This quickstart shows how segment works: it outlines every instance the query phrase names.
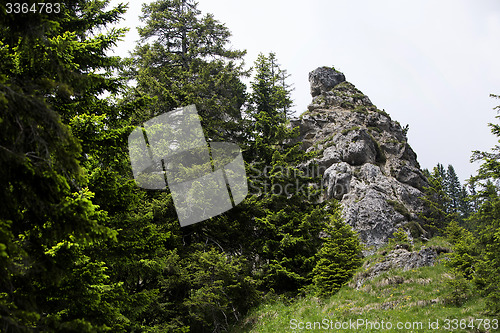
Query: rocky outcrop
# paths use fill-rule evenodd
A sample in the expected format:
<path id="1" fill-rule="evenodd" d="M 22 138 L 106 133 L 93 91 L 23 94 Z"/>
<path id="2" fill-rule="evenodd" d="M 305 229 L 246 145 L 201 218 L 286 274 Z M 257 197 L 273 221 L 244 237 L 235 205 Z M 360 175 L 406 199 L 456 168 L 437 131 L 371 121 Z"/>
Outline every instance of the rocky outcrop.
<path id="1" fill-rule="evenodd" d="M 385 256 L 383 261 L 376 263 L 368 269 L 366 271 L 369 277 L 373 277 L 377 276 L 392 269 L 401 269 L 405 271 L 427 266 L 433 266 L 438 254 L 436 250 L 427 246 L 419 251 L 409 251 L 403 248 L 396 249 L 391 251 Z"/>
<path id="2" fill-rule="evenodd" d="M 366 281 L 374 278 L 393 269 L 399 269 L 405 271 L 412 269 L 416 269 L 421 267 L 432 266 L 436 263 L 439 254 L 450 252 L 449 249 L 442 248 L 426 247 L 423 248 L 418 251 L 410 251 L 408 248 L 396 246 L 396 248 L 388 252 L 379 260 L 373 263 L 368 261 L 364 264 L 363 268 L 353 279 L 352 284 L 357 288 L 363 285 Z M 396 275 L 392 278 L 398 278 Z"/>
<path id="3" fill-rule="evenodd" d="M 422 191 L 427 182 L 420 169 L 416 155 L 408 143 L 405 130 L 384 111 L 379 109 L 360 91 L 352 84 L 346 81 L 344 75 L 332 68 L 320 67 L 309 74 L 313 99 L 306 112 L 298 119 L 292 120 L 292 126 L 299 126 L 300 134 L 298 140 L 302 142 L 303 149 L 309 152 L 316 152 L 316 158 L 312 161 L 318 164 L 323 176 L 324 198 L 336 198 L 342 203 L 344 220 L 358 231 L 363 242 L 369 246 L 378 247 L 386 242 L 397 228 L 411 222 L 419 220 L 419 213 L 423 212 Z"/>
<path id="4" fill-rule="evenodd" d="M 325 67 L 321 67 L 314 71 L 309 74 L 309 79 L 311 90 L 311 95 L 314 97 L 327 92 L 334 88 L 338 84 L 345 81 L 345 77 L 343 73 L 337 71 L 333 71 L 329 68 Z"/>

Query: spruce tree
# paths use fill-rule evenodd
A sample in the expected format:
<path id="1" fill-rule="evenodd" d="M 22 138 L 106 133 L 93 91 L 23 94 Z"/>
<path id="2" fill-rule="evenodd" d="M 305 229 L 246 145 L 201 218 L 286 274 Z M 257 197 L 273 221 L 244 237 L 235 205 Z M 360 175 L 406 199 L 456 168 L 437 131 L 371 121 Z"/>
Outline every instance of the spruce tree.
<path id="1" fill-rule="evenodd" d="M 425 173 L 428 180 L 429 186 L 424 188 L 424 193 L 423 200 L 427 208 L 427 212 L 421 215 L 425 222 L 425 226 L 431 233 L 436 234 L 442 233 L 447 224 L 455 217 L 450 210 L 450 199 L 446 191 L 445 183 L 443 179 L 443 175 L 446 175 L 444 168 L 441 164 L 438 164 L 430 174 L 427 170 Z"/>
<path id="2" fill-rule="evenodd" d="M 256 72 L 254 79 L 251 84 L 252 90 L 250 100 L 251 101 L 249 111 L 254 115 L 265 113 L 274 124 L 283 123 L 290 114 L 293 103 L 291 99 L 291 86 L 285 81 L 289 76 L 286 70 L 281 68 L 279 64 L 275 53 L 271 53 L 267 56 L 261 53 L 258 57 L 254 64 Z M 265 131 L 262 134 L 268 136 L 272 134 Z"/>
<path id="3" fill-rule="evenodd" d="M 320 174 L 316 166 L 305 163 L 310 156 L 300 149 L 300 143 L 291 141 L 297 134 L 297 129 L 290 128 L 284 110 L 290 106 L 289 91 L 283 91 L 283 84 L 278 85 L 279 73 L 283 73 L 274 54 L 267 56 L 261 54 L 256 61 L 254 78 L 251 83 L 250 102 L 248 109 L 248 138 L 245 149 L 245 159 L 250 164 L 249 183 L 252 193 L 247 202 L 253 206 L 252 212 L 253 218 L 252 233 L 254 241 L 249 244 L 253 249 L 256 278 L 260 283 L 261 290 L 296 295 L 299 291 L 312 283 L 313 271 L 317 259 L 316 255 L 322 243 L 321 235 L 329 226 L 329 215 L 336 213 L 338 207 L 333 205 L 328 209 L 322 204 L 318 203 L 321 190 Z"/>
<path id="4" fill-rule="evenodd" d="M 424 201 L 429 209 L 428 213 L 424 218 L 432 225 L 436 226 L 440 223 L 441 227 L 436 227 L 441 230 L 452 220 L 458 221 L 461 225 L 465 225 L 465 220 L 472 213 L 471 200 L 466 187 L 461 185 L 458 177 L 453 166 L 449 164 L 446 170 L 442 164 L 438 163 L 431 174 L 428 170 L 424 170 L 424 174 L 428 178 L 430 186 L 425 189 Z"/>
<path id="5" fill-rule="evenodd" d="M 457 213 L 460 209 L 460 197 L 462 188 L 460 182 L 456 173 L 452 165 L 448 165 L 446 173 L 446 190 L 447 194 L 450 199 L 450 210 Z"/>
<path id="6" fill-rule="evenodd" d="M 500 198 L 497 184 L 500 178 L 500 161 L 499 156 L 500 146 L 496 145 L 490 152 L 486 152 L 474 151 L 471 160 L 478 161 L 482 163 L 478 170 L 478 174 L 470 179 L 470 183 L 477 189 L 477 202 L 479 206 L 476 212 L 472 214 L 470 219 L 473 224 L 476 225 L 475 246 L 469 249 L 468 255 L 474 257 L 474 264 L 473 268 L 474 276 L 473 280 L 481 292 L 486 296 L 488 305 L 490 310 L 495 313 L 500 313 L 500 206 Z M 492 133 L 498 137 L 500 136 L 500 124 L 489 124 Z M 500 96 L 492 95 L 495 98 L 500 98 Z M 500 106 L 494 108 L 499 110 Z M 500 118 L 497 114 L 496 118 Z"/>
<path id="7" fill-rule="evenodd" d="M 471 215 L 473 211 L 473 207 L 471 202 L 472 198 L 464 184 L 460 189 L 458 197 L 458 208 L 460 215 L 462 221 L 464 221 Z"/>
<path id="8" fill-rule="evenodd" d="M 433 170 L 437 176 L 438 174 L 440 178 L 445 189 L 447 188 L 448 184 L 448 180 L 446 170 L 443 164 L 438 163 L 435 168 L 437 169 Z"/>
<path id="9" fill-rule="evenodd" d="M 302 168 L 308 157 L 292 139 L 298 130 L 289 128 L 288 117 L 292 105 L 286 71 L 280 67 L 274 54 L 264 57 L 258 72 L 262 79 L 253 83 L 248 116 L 241 119 L 240 110 L 246 99 L 241 57 L 245 52 L 228 50 L 229 31 L 210 15 L 202 16 L 192 0 L 157 1 L 144 7 L 144 27 L 140 29 L 142 40 L 132 59 L 125 62 L 105 54 L 123 34 L 124 30 L 106 29 L 124 13 L 124 5 L 105 11 L 107 1 L 79 0 L 64 4 L 61 15 L 4 15 L 0 29 L 0 159 L 2 163 L 0 195 L 0 326 L 7 331 L 90 332 L 109 331 L 221 332 L 226 330 L 258 301 L 262 292 L 277 291 L 294 295 L 312 283 L 320 247 L 325 247 L 321 258 L 342 268 L 342 258 L 333 256 L 327 243 L 336 238 L 337 224 L 328 217 L 339 213 L 337 205 L 318 202 L 320 188 L 308 186 L 319 181 L 319 172 L 310 165 Z M 243 202 L 226 213 L 189 227 L 180 228 L 169 191 L 157 192 L 138 188 L 133 180 L 127 148 L 127 137 L 134 128 L 155 115 L 191 103 L 197 104 L 208 139 L 240 139 L 254 192 Z M 112 76 L 125 65 L 128 78 L 137 79 L 137 88 L 125 89 L 122 78 Z M 261 99 L 257 98 L 262 90 L 270 92 Z"/>
<path id="10" fill-rule="evenodd" d="M 95 194 L 87 188 L 88 178 L 82 162 L 87 157 L 81 153 L 84 147 L 74 135 L 70 123 L 80 116 L 84 118 L 99 109 L 99 101 L 95 96 L 107 90 L 115 90 L 119 84 L 108 75 L 117 65 L 117 58 L 105 56 L 105 52 L 122 36 L 123 30 L 112 29 L 103 34 L 98 31 L 118 20 L 125 9 L 124 5 L 105 11 L 106 2 L 81 0 L 59 5 L 60 13 L 34 12 L 7 15 L 3 9 L 0 27 L 0 133 L 0 159 L 1 163 L 0 208 L 0 327 L 7 332 L 28 331 L 58 331 L 91 332 L 106 330 L 120 330 L 123 324 L 117 300 L 121 292 L 120 286 L 109 279 L 106 263 L 96 258 L 92 251 L 115 239 L 118 232 L 107 226 L 108 216 L 94 201 Z"/>
<path id="11" fill-rule="evenodd" d="M 466 187 L 461 185 L 458 177 L 452 165 L 448 165 L 446 173 L 446 193 L 450 199 L 449 204 L 449 210 L 461 224 L 465 224 L 465 219 L 470 215 L 471 211 L 469 194 L 468 193 Z"/>
<path id="12" fill-rule="evenodd" d="M 195 104 L 199 113 L 205 133 L 211 139 L 218 140 L 222 138 L 235 139 L 238 135 L 237 122 L 241 117 L 241 108 L 245 100 L 245 86 L 239 79 L 247 74 L 242 68 L 242 58 L 246 51 L 231 50 L 228 45 L 231 34 L 226 27 L 209 14 L 202 16 L 194 0 L 159 0 L 143 6 L 143 15 L 141 19 L 146 25 L 138 29 L 141 38 L 139 46 L 134 51 L 129 73 L 129 77 L 137 81 L 137 92 L 155 98 L 155 103 L 150 106 L 148 114 L 138 121 L 144 121 L 153 116 L 183 106 Z"/>
<path id="13" fill-rule="evenodd" d="M 340 213 L 340 209 L 337 207 L 324 234 L 323 243 L 318 252 L 318 260 L 313 270 L 313 279 L 314 285 L 319 295 L 324 296 L 329 296 L 337 291 L 353 276 L 355 272 L 362 264 L 362 248 L 358 236 L 342 219 Z"/>
<path id="14" fill-rule="evenodd" d="M 133 183 L 127 152 L 127 134 L 136 126 L 160 113 L 170 111 L 176 107 L 194 103 L 201 115 L 205 133 L 209 139 L 234 138 L 231 133 L 242 132 L 236 126 L 245 88 L 239 80 L 241 72 L 236 64 L 243 52 L 224 50 L 230 34 L 228 30 L 209 15 L 202 17 L 193 1 L 158 1 L 143 7 L 146 26 L 139 30 L 144 43 L 137 47 L 133 61 L 128 63 L 129 77 L 137 80 L 137 94 L 125 94 L 116 107 L 107 109 L 107 117 L 102 119 L 106 134 L 92 142 L 91 155 L 93 174 L 91 186 L 100 202 L 108 211 L 111 225 L 120 230 L 117 243 L 111 243 L 99 253 L 113 268 L 109 272 L 112 279 L 123 286 L 125 297 L 121 310 L 130 330 L 183 331 L 222 331 L 243 314 L 258 298 L 250 272 L 251 263 L 239 256 L 248 236 L 247 215 L 251 213 L 242 209 L 242 205 L 222 215 L 184 228 L 180 227 L 170 191 L 152 191 L 140 189 Z M 111 160 L 105 156 L 112 137 L 114 150 Z"/>

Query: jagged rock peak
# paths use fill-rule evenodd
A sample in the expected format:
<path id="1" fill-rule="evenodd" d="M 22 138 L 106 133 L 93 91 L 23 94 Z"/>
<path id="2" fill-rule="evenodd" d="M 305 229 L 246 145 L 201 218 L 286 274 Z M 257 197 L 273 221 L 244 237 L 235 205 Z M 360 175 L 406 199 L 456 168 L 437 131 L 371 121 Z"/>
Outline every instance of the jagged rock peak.
<path id="1" fill-rule="evenodd" d="M 337 85 L 342 82 L 346 81 L 344 74 L 336 70 L 332 67 L 323 66 L 318 68 L 314 70 L 309 73 L 309 79 L 311 90 L 311 94 L 313 98 L 332 89 Z"/>
<path id="2" fill-rule="evenodd" d="M 376 108 L 367 96 L 365 95 L 352 84 L 346 80 L 344 74 L 336 70 L 332 67 L 323 66 L 316 69 L 309 73 L 309 78 L 311 94 L 313 98 L 312 103 L 308 106 L 308 110 L 312 111 L 316 109 L 323 109 L 331 107 L 340 107 L 348 109 L 364 109 L 376 111 Z"/>
<path id="3" fill-rule="evenodd" d="M 342 203 L 344 220 L 356 230 L 365 244 L 376 248 L 384 244 L 399 227 L 407 225 L 415 238 L 425 233 L 420 224 L 420 214 L 425 212 L 425 206 L 422 201 L 423 189 L 428 185 L 417 161 L 417 156 L 408 143 L 405 130 L 384 111 L 379 109 L 341 73 L 330 67 L 320 67 L 309 74 L 309 78 L 313 100 L 307 111 L 302 114 L 299 119 L 292 120 L 290 125 L 299 127 L 300 135 L 297 140 L 301 142 L 303 149 L 316 155 L 310 162 L 318 165 L 323 177 L 324 195 L 325 199 L 336 198 Z"/>

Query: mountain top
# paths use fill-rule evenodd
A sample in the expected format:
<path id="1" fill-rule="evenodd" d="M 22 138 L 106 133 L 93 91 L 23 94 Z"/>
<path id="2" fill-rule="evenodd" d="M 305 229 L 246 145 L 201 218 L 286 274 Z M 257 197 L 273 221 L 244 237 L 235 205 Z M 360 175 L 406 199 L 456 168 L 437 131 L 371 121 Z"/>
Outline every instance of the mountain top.
<path id="1" fill-rule="evenodd" d="M 312 101 L 307 110 L 297 119 L 292 120 L 292 126 L 299 126 L 300 134 L 298 140 L 302 142 L 302 148 L 308 152 L 315 152 L 316 157 L 310 161 L 318 164 L 323 176 L 324 198 L 336 198 L 342 203 L 344 220 L 357 231 L 370 252 L 386 243 L 393 233 L 400 227 L 406 225 L 411 231 L 411 237 L 425 237 L 425 232 L 421 226 L 419 215 L 426 210 L 421 199 L 427 181 L 420 169 L 416 154 L 407 142 L 406 131 L 397 121 L 392 120 L 386 112 L 377 108 L 366 95 L 345 79 L 345 75 L 331 67 L 320 67 L 309 73 Z"/>

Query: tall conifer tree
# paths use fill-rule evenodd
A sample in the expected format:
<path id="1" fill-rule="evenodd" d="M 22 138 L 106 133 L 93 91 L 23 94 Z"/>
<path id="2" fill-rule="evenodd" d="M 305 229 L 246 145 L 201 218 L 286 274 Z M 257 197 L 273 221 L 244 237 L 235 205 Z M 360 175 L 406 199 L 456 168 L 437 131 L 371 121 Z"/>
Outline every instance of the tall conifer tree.
<path id="1" fill-rule="evenodd" d="M 426 221 L 427 228 L 434 234 L 443 232 L 444 229 L 454 217 L 453 213 L 450 210 L 450 199 L 446 190 L 446 180 L 444 180 L 442 176 L 446 177 L 446 172 L 444 168 L 441 164 L 438 164 L 430 174 L 426 169 L 424 173 L 428 180 L 429 186 L 424 188 L 424 193 L 423 200 L 428 209 L 426 213 L 420 216 Z"/>
<path id="2" fill-rule="evenodd" d="M 45 3 L 46 10 L 8 15 L 2 5 L 0 31 L 0 150 L 0 199 L 2 203 L 0 210 L 0 327 L 6 332 L 29 331 L 53 331 L 92 332 L 121 327 L 119 310 L 114 300 L 121 287 L 111 282 L 105 273 L 106 264 L 92 255 L 93 249 L 116 238 L 116 231 L 106 226 L 108 219 L 106 212 L 93 202 L 94 194 L 86 187 L 88 180 L 86 172 L 81 163 L 87 157 L 81 153 L 86 147 L 75 136 L 70 125 L 77 118 L 92 125 L 99 108 L 98 95 L 103 92 L 116 90 L 118 83 L 108 74 L 118 65 L 117 58 L 109 57 L 104 53 L 123 35 L 123 30 L 112 29 L 102 34 L 99 30 L 118 20 L 125 9 L 123 5 L 104 11 L 107 1 L 78 0 L 65 3 Z"/>
<path id="3" fill-rule="evenodd" d="M 446 191 L 450 199 L 450 209 L 453 211 L 458 212 L 460 208 L 460 201 L 461 185 L 457 175 L 453 166 L 449 164 L 446 173 Z"/>
<path id="4" fill-rule="evenodd" d="M 133 53 L 133 65 L 129 76 L 137 81 L 137 88 L 140 93 L 156 98 L 156 102 L 151 107 L 149 112 L 142 121 L 155 115 L 172 110 L 178 107 L 195 104 L 201 117 L 206 134 L 210 139 L 225 138 L 234 138 L 237 134 L 237 120 L 241 118 L 241 108 L 245 100 L 245 87 L 240 78 L 246 75 L 242 68 L 242 58 L 246 51 L 231 50 L 228 45 L 231 34 L 226 27 L 209 14 L 202 16 L 194 0 L 159 0 L 143 6 L 143 15 L 141 19 L 146 25 L 138 29 L 141 37 L 140 44 Z"/>
<path id="5" fill-rule="evenodd" d="M 477 241 L 474 248 L 469 249 L 471 253 L 479 250 L 480 254 L 476 258 L 475 273 L 474 280 L 479 288 L 487 298 L 487 302 L 491 311 L 495 313 L 500 313 L 500 198 L 498 184 L 500 180 L 500 145 L 495 145 L 490 152 L 486 152 L 474 151 L 471 160 L 481 162 L 477 175 L 471 178 L 470 183 L 475 184 L 479 189 L 477 194 L 479 206 L 477 210 L 470 218 L 477 227 Z M 492 132 L 497 138 L 500 137 L 500 125 L 491 123 L 489 126 Z M 500 99 L 500 95 L 493 95 L 492 93 L 491 97 Z M 500 110 L 500 106 L 497 106 L 493 109 Z M 500 119 L 499 114 L 495 118 Z"/>

